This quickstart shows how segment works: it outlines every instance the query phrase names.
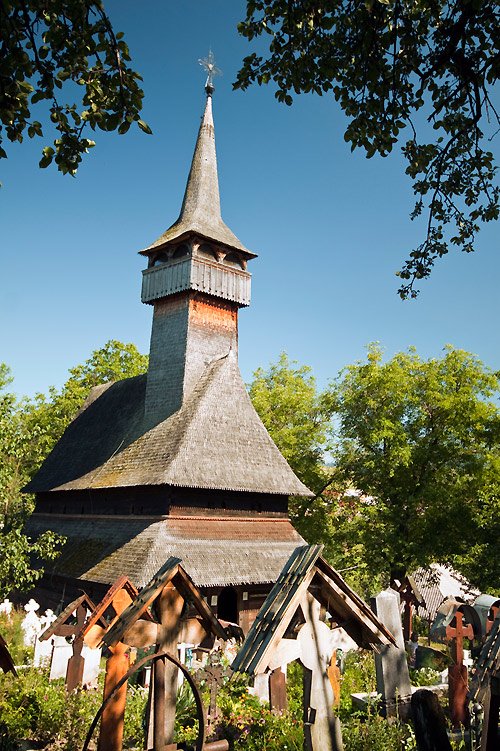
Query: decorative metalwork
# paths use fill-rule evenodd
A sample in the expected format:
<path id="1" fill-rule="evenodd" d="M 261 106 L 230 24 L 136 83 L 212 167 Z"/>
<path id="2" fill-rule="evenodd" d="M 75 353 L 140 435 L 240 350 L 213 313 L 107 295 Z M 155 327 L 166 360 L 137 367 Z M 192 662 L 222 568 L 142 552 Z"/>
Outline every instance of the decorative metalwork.
<path id="1" fill-rule="evenodd" d="M 210 49 L 208 57 L 198 60 L 199 63 L 207 73 L 207 78 L 205 84 L 205 88 L 206 92 L 210 95 L 214 92 L 215 88 L 213 82 L 214 76 L 222 76 L 222 71 L 215 65 L 215 61 L 213 53 L 211 49 Z"/>

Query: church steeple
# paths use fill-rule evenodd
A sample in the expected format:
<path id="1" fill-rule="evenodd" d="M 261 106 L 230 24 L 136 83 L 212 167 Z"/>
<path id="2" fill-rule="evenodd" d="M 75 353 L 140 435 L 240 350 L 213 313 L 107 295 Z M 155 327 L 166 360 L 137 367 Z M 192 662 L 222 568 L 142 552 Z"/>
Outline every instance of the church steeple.
<path id="1" fill-rule="evenodd" d="M 206 86 L 207 100 L 199 131 L 179 217 L 163 235 L 141 253 L 148 257 L 148 268 L 143 271 L 142 302 L 154 305 L 154 311 L 145 410 L 147 415 L 164 419 L 179 408 L 196 383 L 206 366 L 214 359 L 237 349 L 237 308 L 250 305 L 250 277 L 246 263 L 257 255 L 248 251 L 223 221 L 221 216 L 212 106 L 213 86 L 209 75 Z"/>
<path id="2" fill-rule="evenodd" d="M 183 238 L 188 232 L 194 232 L 203 237 L 243 252 L 245 259 L 256 257 L 256 254 L 250 252 L 240 241 L 223 221 L 221 214 L 213 116 L 212 115 L 212 87 L 207 86 L 207 100 L 199 131 L 179 217 L 159 238 L 141 253 L 148 256 L 174 240 Z"/>

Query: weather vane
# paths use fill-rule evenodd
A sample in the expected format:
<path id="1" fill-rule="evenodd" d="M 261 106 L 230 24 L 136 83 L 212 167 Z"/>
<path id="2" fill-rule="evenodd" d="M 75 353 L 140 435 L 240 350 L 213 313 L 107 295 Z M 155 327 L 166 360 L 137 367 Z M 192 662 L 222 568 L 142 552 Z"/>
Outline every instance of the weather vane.
<path id="1" fill-rule="evenodd" d="M 199 63 L 207 73 L 207 77 L 205 85 L 205 90 L 209 95 L 213 94 L 215 88 L 213 84 L 213 78 L 218 75 L 222 77 L 222 72 L 215 64 L 214 56 L 212 50 L 210 49 L 208 57 L 198 60 Z"/>

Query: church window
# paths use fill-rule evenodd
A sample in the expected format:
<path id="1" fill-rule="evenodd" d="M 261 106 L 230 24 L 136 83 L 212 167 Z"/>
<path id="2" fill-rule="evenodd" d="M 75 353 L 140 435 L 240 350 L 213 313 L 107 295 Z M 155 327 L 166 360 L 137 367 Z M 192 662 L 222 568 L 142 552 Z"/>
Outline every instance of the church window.
<path id="1" fill-rule="evenodd" d="M 238 600 L 236 590 L 232 587 L 225 587 L 220 593 L 217 599 L 217 615 L 221 620 L 228 621 L 232 623 L 238 623 Z"/>
<path id="2" fill-rule="evenodd" d="M 227 254 L 224 259 L 224 263 L 229 266 L 240 268 L 242 268 L 242 265 L 241 260 L 238 254 L 232 252 Z"/>
<path id="3" fill-rule="evenodd" d="M 156 255 L 152 258 L 151 266 L 154 267 L 165 264 L 169 259 L 168 258 L 168 254 L 165 252 L 161 252 Z"/>
<path id="4" fill-rule="evenodd" d="M 181 257 L 188 256 L 190 251 L 188 245 L 184 244 L 181 244 L 175 249 L 173 253 L 172 258 L 176 259 Z"/>
<path id="5" fill-rule="evenodd" d="M 207 244 L 203 244 L 199 246 L 198 251 L 199 256 L 212 260 L 216 260 L 216 255 L 213 249 Z"/>

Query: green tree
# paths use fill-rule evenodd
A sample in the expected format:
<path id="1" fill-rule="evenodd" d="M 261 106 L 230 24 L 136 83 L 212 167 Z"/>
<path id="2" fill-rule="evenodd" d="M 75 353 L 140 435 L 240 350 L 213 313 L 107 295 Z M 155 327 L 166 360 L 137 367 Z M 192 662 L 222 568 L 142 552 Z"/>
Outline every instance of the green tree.
<path id="1" fill-rule="evenodd" d="M 448 562 L 467 551 L 471 534 L 479 519 L 487 510 L 482 498 L 495 505 L 491 497 L 492 481 L 498 486 L 498 443 L 500 414 L 491 397 L 498 398 L 499 375 L 490 371 L 472 354 L 448 347 L 441 359 L 421 360 L 413 349 L 396 355 L 384 364 L 380 347 L 371 344 L 366 362 L 359 362 L 344 369 L 330 391 L 331 407 L 339 418 L 336 463 L 346 485 L 360 492 L 349 514 L 349 524 L 345 526 L 347 544 L 361 544 L 363 557 L 372 570 L 399 579 L 415 567 L 434 561 Z"/>
<path id="2" fill-rule="evenodd" d="M 34 568 L 31 562 L 32 557 L 48 560 L 53 559 L 58 553 L 58 545 L 62 542 L 62 538 L 49 531 L 33 540 L 24 535 L 21 528 L 31 509 L 31 501 L 20 494 L 20 489 L 28 479 L 24 471 L 24 460 L 33 438 L 22 417 L 15 395 L 4 390 L 12 381 L 6 364 L 0 364 L 0 534 L 0 599 L 4 599 L 14 587 L 19 590 L 29 589 L 43 573 L 43 567 Z"/>
<path id="3" fill-rule="evenodd" d="M 500 538 L 500 461 L 499 456 L 492 457 L 490 477 L 476 500 L 476 507 L 474 515 L 474 523 L 468 531 L 465 550 L 459 552 L 453 559 L 454 566 L 477 587 L 483 592 L 488 592 L 497 596 L 500 589 L 500 571 L 498 565 L 498 542 Z"/>
<path id="4" fill-rule="evenodd" d="M 286 353 L 282 352 L 277 363 L 271 363 L 267 370 L 260 368 L 253 373 L 253 379 L 249 387 L 249 394 L 255 408 L 274 441 L 298 477 L 314 492 L 321 491 L 328 477 L 323 456 L 327 440 L 329 424 L 329 415 L 325 412 L 321 394 L 318 393 L 314 376 L 308 366 L 300 366 L 294 361 L 290 362 Z"/>
<path id="5" fill-rule="evenodd" d="M 494 180 L 496 169 L 487 141 L 499 130 L 500 118 L 491 97 L 500 72 L 500 5 L 494 0 L 291 0 L 247 0 L 247 17 L 237 28 L 249 41 L 266 34 L 270 42 L 267 57 L 253 53 L 245 58 L 234 87 L 245 89 L 253 82 L 277 84 L 276 97 L 290 106 L 293 93 L 312 92 L 320 95 L 332 92 L 349 119 L 344 137 L 353 148 L 362 147 L 371 158 L 376 152 L 385 157 L 400 140 L 416 199 L 412 219 L 427 212 L 427 225 L 422 244 L 413 250 L 399 273 L 402 282 L 399 292 L 403 298 L 417 295 L 416 282 L 430 274 L 435 260 L 446 254 L 450 243 L 467 252 L 472 252 L 479 223 L 499 218 L 499 189 Z"/>
<path id="6" fill-rule="evenodd" d="M 325 454 L 331 429 L 331 410 L 325 399 L 325 395 L 318 391 L 315 379 L 310 368 L 289 360 L 287 354 L 282 352 L 277 363 L 271 363 L 267 370 L 260 368 L 254 372 L 252 381 L 249 387 L 249 393 L 255 408 L 274 441 L 298 477 L 315 495 L 314 499 L 295 497 L 290 500 L 289 508 L 291 517 L 295 526 L 308 542 L 325 544 L 325 556 L 337 563 L 330 512 L 331 500 L 324 492 L 334 483 L 334 470 L 326 465 Z"/>
<path id="7" fill-rule="evenodd" d="M 33 560 L 50 560 L 57 555 L 63 538 L 48 531 L 34 541 L 23 534 L 22 527 L 33 508 L 33 498 L 20 491 L 37 470 L 95 385 L 138 375 L 147 369 L 148 357 L 140 354 L 134 345 L 111 340 L 94 352 L 84 364 L 70 369 L 70 376 L 60 391 L 50 388 L 48 397 L 38 393 L 33 399 L 17 400 L 14 394 L 5 390 L 12 381 L 7 366 L 0 363 L 0 599 L 14 588 L 24 591 L 30 588 L 43 573 L 43 566 L 33 564 Z"/>
<path id="8" fill-rule="evenodd" d="M 45 146 L 39 167 L 46 167 L 54 160 L 61 172 L 75 175 L 83 156 L 95 143 L 83 135 L 87 128 L 125 133 L 135 121 L 145 133 L 151 133 L 149 126 L 139 118 L 144 94 L 138 83 L 142 78 L 126 64 L 130 61 L 129 50 L 122 33 L 115 33 L 100 0 L 1 0 L 0 10 L 0 158 L 8 157 L 1 141 L 22 142 L 26 133 L 31 138 L 42 135 L 42 123 L 32 117 L 32 111 L 44 115 L 44 103 L 56 135 L 51 146 Z M 77 97 L 78 85 L 82 94 Z"/>

